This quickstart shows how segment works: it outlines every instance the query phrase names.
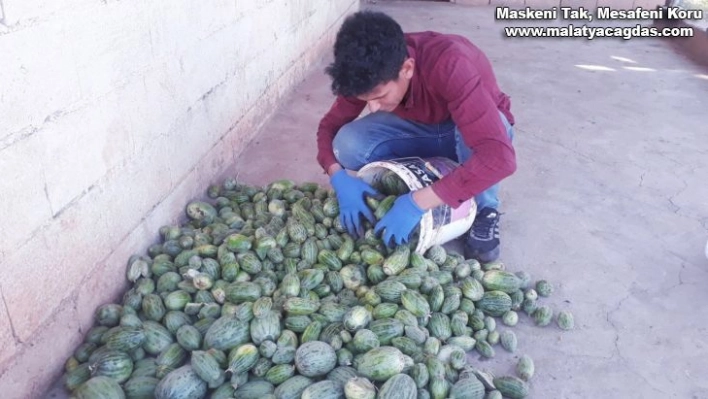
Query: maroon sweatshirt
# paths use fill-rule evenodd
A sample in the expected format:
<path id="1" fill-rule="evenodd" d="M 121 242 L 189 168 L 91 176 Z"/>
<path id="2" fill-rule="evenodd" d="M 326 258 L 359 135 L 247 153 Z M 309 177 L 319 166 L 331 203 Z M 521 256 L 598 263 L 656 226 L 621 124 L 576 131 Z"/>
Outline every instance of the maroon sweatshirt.
<path id="1" fill-rule="evenodd" d="M 415 59 L 415 69 L 408 92 L 402 102 L 393 112 L 402 118 L 428 124 L 439 123 L 452 118 L 466 143 L 473 151 L 472 157 L 460 167 L 433 184 L 432 189 L 445 203 L 456 209 L 461 203 L 475 196 L 513 173 L 516 169 L 515 152 L 499 115 L 500 110 L 513 126 L 514 118 L 510 111 L 510 99 L 498 86 L 491 64 L 483 52 L 464 37 L 433 32 L 406 33 L 409 56 Z M 337 162 L 332 145 L 334 137 L 341 127 L 357 118 L 365 108 L 366 102 L 353 98 L 340 97 L 336 98 L 333 105 L 320 122 L 317 137 L 318 152 L 317 161 L 325 169 Z"/>

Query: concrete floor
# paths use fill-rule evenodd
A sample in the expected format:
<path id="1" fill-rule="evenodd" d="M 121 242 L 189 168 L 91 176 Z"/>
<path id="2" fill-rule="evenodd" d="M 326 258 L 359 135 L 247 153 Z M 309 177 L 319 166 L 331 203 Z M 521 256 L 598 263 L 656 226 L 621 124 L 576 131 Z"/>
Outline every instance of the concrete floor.
<path id="1" fill-rule="evenodd" d="M 512 97 L 512 110 L 517 118 L 515 143 L 519 170 L 502 184 L 502 259 L 510 270 L 527 270 L 535 279 L 546 278 L 555 284 L 555 293 L 544 301 L 558 310 L 569 309 L 575 314 L 576 331 L 562 332 L 556 326 L 534 327 L 525 316 L 515 328 L 520 342 L 516 356 L 497 349 L 497 358 L 480 364 L 498 374 L 512 373 L 517 357 L 525 352 L 535 360 L 536 370 L 530 398 L 708 398 L 708 261 L 703 254 L 708 236 L 708 170 L 707 107 L 708 73 L 675 54 L 667 42 L 641 38 L 626 41 L 610 39 L 507 39 L 501 36 L 502 24 L 493 21 L 493 8 L 422 2 L 386 2 L 366 6 L 391 13 L 406 30 L 436 30 L 465 34 L 486 52 L 493 63 L 502 88 Z M 326 182 L 315 160 L 315 134 L 319 119 L 332 103 L 328 80 L 323 74 L 326 58 L 297 89 L 238 160 L 233 172 L 243 181 L 261 184 L 280 178 Z M 55 390 L 49 397 L 62 397 Z"/>
<path id="2" fill-rule="evenodd" d="M 511 270 L 527 270 L 535 278 L 546 278 L 556 284 L 556 292 L 546 302 L 558 309 L 568 309 L 575 313 L 577 330 L 565 333 L 554 327 L 533 327 L 525 317 L 516 329 L 520 342 L 519 351 L 535 358 L 537 373 L 532 382 L 532 398 L 708 398 L 708 261 L 703 254 L 708 236 L 708 171 L 707 106 L 708 72 L 677 56 L 666 42 L 643 38 L 626 41 L 610 39 L 507 39 L 501 36 L 502 24 L 493 21 L 493 9 L 438 3 L 384 2 L 367 6 L 391 13 L 406 30 L 437 30 L 464 34 L 486 51 L 494 65 L 501 86 L 512 97 L 512 109 L 517 119 L 515 143 L 519 170 L 503 183 L 502 259 Z M 319 119 L 331 104 L 329 81 L 322 71 L 327 60 L 323 61 L 240 158 L 235 169 L 242 180 L 261 184 L 281 177 L 326 182 L 315 160 L 315 133 Z M 517 357 L 499 351 L 496 359 L 483 364 L 497 373 L 511 373 Z"/>

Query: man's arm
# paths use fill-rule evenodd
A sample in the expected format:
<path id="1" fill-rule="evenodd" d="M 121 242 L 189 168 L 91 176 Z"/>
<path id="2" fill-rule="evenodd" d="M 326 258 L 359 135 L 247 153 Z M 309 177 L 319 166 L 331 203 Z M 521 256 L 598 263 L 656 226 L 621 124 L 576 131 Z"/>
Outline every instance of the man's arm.
<path id="1" fill-rule="evenodd" d="M 366 104 L 366 102 L 351 98 L 346 98 L 339 96 L 335 100 L 332 106 L 319 123 L 317 134 L 317 147 L 318 149 L 317 160 L 320 165 L 327 174 L 331 175 L 342 168 L 338 163 L 333 151 L 332 144 L 335 136 L 341 127 L 355 119 L 361 114 Z"/>
<path id="2" fill-rule="evenodd" d="M 418 196 L 422 200 L 439 205 L 445 203 L 455 208 L 513 173 L 516 169 L 515 153 L 496 105 L 488 91 L 484 88 L 480 76 L 472 62 L 464 57 L 451 57 L 440 63 L 436 72 L 431 79 L 435 89 L 447 102 L 450 113 L 465 142 L 473 151 L 472 157 L 449 174 L 432 185 L 427 192 L 422 192 Z"/>

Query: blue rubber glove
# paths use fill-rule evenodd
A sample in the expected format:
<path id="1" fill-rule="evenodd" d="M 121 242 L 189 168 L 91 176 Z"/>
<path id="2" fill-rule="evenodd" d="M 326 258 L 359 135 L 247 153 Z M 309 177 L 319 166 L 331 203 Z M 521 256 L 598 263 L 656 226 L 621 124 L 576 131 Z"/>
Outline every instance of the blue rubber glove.
<path id="1" fill-rule="evenodd" d="M 349 175 L 346 170 L 342 169 L 331 176 L 330 180 L 336 194 L 339 206 L 341 223 L 346 227 L 349 234 L 356 238 L 364 236 L 364 231 L 361 219 L 362 214 L 373 225 L 376 221 L 373 213 L 367 205 L 365 201 L 364 194 L 369 194 L 373 196 L 381 195 L 376 190 L 359 178 Z"/>
<path id="2" fill-rule="evenodd" d="M 396 245 L 408 242 L 411 233 L 421 220 L 423 215 L 425 214 L 425 210 L 421 209 L 413 200 L 412 195 L 412 191 L 410 193 L 403 195 L 396 199 L 393 206 L 375 226 L 374 233 L 378 234 L 379 231 L 386 230 L 382 239 L 385 245 L 389 245 L 391 238 Z"/>

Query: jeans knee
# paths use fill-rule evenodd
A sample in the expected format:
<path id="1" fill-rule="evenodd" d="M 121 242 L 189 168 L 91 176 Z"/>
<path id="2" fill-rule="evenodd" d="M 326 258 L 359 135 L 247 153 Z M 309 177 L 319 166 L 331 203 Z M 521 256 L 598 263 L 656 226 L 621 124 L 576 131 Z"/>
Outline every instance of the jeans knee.
<path id="1" fill-rule="evenodd" d="M 350 123 L 340 128 L 333 141 L 333 150 L 338 162 L 345 168 L 351 170 L 357 170 L 364 166 L 363 159 L 364 155 L 363 150 L 362 135 L 357 133 L 355 126 Z"/>

